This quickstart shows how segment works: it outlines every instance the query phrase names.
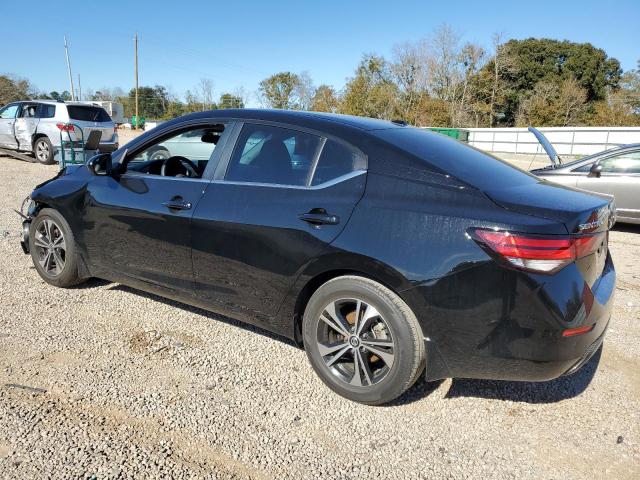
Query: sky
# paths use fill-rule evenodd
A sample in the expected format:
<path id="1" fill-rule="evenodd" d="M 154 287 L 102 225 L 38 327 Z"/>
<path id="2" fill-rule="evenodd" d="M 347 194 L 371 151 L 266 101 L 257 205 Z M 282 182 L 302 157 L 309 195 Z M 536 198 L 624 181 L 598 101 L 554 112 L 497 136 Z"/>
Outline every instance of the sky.
<path id="1" fill-rule="evenodd" d="M 213 80 L 215 97 L 221 93 L 243 88 L 250 106 L 258 104 L 255 93 L 261 80 L 278 71 L 308 72 L 316 85 L 325 83 L 340 89 L 353 73 L 363 53 L 375 53 L 390 57 L 394 44 L 426 38 L 440 25 L 447 24 L 466 41 L 477 42 L 489 50 L 492 34 L 499 32 L 506 38 L 542 37 L 592 43 L 620 61 L 624 70 L 635 68 L 640 57 L 640 1 L 540 0 L 535 2 L 497 1 L 351 1 L 345 0 L 299 1 L 171 1 L 117 0 L 71 3 L 34 0 L 28 2 L 0 0 L 1 41 L 0 46 L 0 74 L 7 73 L 26 78 L 40 91 L 69 90 L 62 36 L 67 35 L 74 81 L 80 73 L 83 91 L 119 86 L 127 91 L 134 86 L 134 34 L 139 36 L 139 85 L 164 85 L 179 98 L 205 78 Z"/>

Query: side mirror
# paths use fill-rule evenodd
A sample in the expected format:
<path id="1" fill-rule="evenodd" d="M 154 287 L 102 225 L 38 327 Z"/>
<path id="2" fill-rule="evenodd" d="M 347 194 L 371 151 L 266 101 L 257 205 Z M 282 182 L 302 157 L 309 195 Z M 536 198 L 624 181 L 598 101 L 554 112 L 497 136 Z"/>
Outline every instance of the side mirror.
<path id="1" fill-rule="evenodd" d="M 590 169 L 589 176 L 598 177 L 600 177 L 602 172 L 602 167 L 603 166 L 598 163 L 594 163 L 591 167 Z"/>
<path id="2" fill-rule="evenodd" d="M 86 166 L 93 175 L 100 176 L 113 176 L 112 157 L 110 153 L 102 153 L 92 157 L 87 161 Z"/>

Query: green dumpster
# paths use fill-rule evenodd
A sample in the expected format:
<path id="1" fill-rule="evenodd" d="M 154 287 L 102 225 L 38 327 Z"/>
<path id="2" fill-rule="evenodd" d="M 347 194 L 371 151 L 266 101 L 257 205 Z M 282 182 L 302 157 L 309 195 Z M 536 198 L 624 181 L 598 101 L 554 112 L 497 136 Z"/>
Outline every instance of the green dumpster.
<path id="1" fill-rule="evenodd" d="M 140 128 L 144 127 L 145 122 L 145 118 L 143 117 L 137 118 L 136 115 L 132 115 L 131 120 L 131 125 L 136 128 Z"/>
<path id="2" fill-rule="evenodd" d="M 435 132 L 448 136 L 464 142 L 468 142 L 469 131 L 464 129 L 456 128 L 429 127 L 428 129 Z"/>

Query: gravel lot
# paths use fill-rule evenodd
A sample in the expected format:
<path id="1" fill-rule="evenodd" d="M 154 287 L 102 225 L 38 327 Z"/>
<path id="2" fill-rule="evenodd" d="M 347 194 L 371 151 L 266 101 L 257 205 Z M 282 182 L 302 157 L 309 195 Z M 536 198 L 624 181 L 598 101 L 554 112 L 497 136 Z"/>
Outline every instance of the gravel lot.
<path id="1" fill-rule="evenodd" d="M 369 407 L 351 403 L 330 392 L 313 373 L 302 350 L 263 331 L 196 309 L 119 285 L 96 280 L 75 289 L 57 289 L 44 284 L 19 246 L 20 221 L 13 211 L 34 185 L 52 176 L 57 169 L 1 157 L 0 162 L 0 466 L 0 478 L 358 478 L 640 478 L 640 228 L 617 227 L 610 238 L 619 277 L 615 311 L 602 354 L 574 376 L 541 384 L 461 380 L 419 384 L 392 406 Z"/>

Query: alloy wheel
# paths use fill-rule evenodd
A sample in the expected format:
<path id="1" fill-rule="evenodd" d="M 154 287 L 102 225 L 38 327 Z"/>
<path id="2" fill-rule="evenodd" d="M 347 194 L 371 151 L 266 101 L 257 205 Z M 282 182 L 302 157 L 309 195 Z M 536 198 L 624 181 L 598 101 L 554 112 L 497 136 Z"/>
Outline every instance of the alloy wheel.
<path id="1" fill-rule="evenodd" d="M 389 326 L 375 307 L 366 303 L 360 299 L 341 299 L 329 303 L 324 309 L 318 320 L 317 329 L 317 347 L 325 365 L 333 375 L 341 381 L 356 387 L 365 387 L 377 384 L 387 376 L 394 362 L 396 348 Z"/>
<path id="2" fill-rule="evenodd" d="M 48 160 L 50 151 L 49 146 L 45 141 L 39 141 L 36 145 L 36 157 L 41 161 L 46 161 Z"/>
<path id="3" fill-rule="evenodd" d="M 38 262 L 46 274 L 50 276 L 55 277 L 61 274 L 64 268 L 66 257 L 66 242 L 62 230 L 52 219 L 46 218 L 40 222 L 35 230 L 34 241 Z"/>

